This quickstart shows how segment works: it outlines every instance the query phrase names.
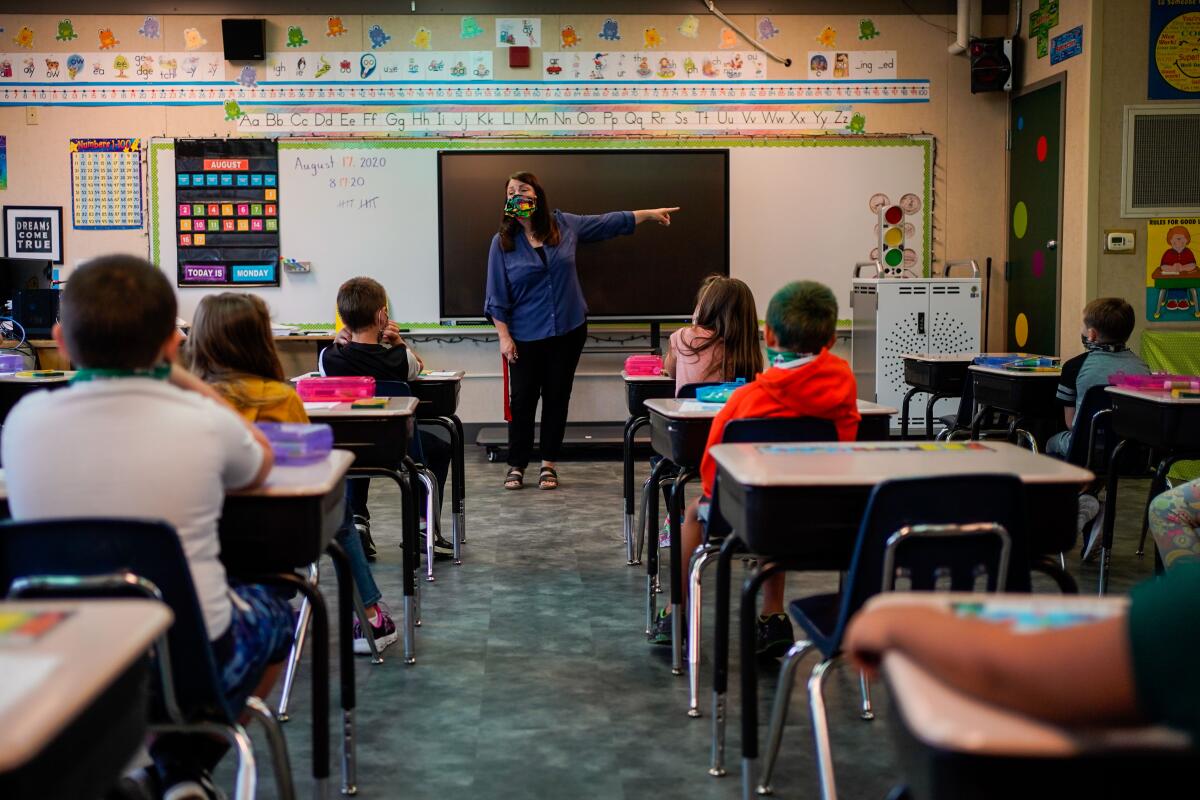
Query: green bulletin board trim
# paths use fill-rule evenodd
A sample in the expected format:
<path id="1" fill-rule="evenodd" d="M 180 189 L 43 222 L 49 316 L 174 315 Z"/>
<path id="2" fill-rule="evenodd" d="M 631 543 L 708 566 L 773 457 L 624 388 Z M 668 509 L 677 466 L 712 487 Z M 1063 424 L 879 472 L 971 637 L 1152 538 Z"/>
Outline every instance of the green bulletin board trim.
<path id="1" fill-rule="evenodd" d="M 508 139 L 496 138 L 467 140 L 457 139 L 342 138 L 278 137 L 279 150 L 346 149 L 398 150 L 403 149 L 446 150 L 505 149 L 641 149 L 783 147 L 920 147 L 923 152 L 923 219 L 922 276 L 931 277 L 934 137 L 930 135 L 844 136 L 822 135 L 814 136 L 744 138 L 678 138 L 662 139 L 590 138 Z M 151 191 L 151 210 L 150 253 L 152 263 L 160 266 L 160 245 L 157 153 L 174 150 L 174 141 L 158 141 L 150 143 L 149 172 Z M 401 323 L 413 330 L 437 330 L 451 333 L 457 330 L 490 330 L 491 326 L 461 326 L 445 327 L 435 323 Z M 304 330 L 331 328 L 331 323 L 291 323 Z M 839 328 L 850 326 L 850 320 L 838 320 Z"/>

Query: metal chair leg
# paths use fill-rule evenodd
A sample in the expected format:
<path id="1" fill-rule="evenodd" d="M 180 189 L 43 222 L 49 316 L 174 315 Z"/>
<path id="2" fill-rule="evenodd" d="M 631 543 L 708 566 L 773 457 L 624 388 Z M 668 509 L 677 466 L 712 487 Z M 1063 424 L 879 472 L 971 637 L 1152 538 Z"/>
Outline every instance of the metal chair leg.
<path id="1" fill-rule="evenodd" d="M 289 720 L 288 710 L 295 677 L 303 652 L 304 643 L 310 622 L 312 611 L 309 601 L 305 598 L 301 603 L 297 618 L 293 641 L 287 658 L 282 689 L 277 712 L 277 718 L 281 723 Z M 319 579 L 319 569 L 318 564 L 314 563 L 309 566 L 308 582 L 312 586 L 317 586 Z"/>
<path id="2" fill-rule="evenodd" d="M 1039 453 L 1039 448 L 1035 437 L 1029 432 L 1023 429 L 1017 428 L 1015 429 L 1016 439 L 1023 440 L 1027 443 L 1030 450 L 1035 453 Z"/>
<path id="3" fill-rule="evenodd" d="M 1146 508 L 1147 512 L 1150 504 L 1158 494 L 1162 492 L 1166 483 L 1166 476 L 1173 462 L 1169 459 L 1162 459 L 1157 466 L 1149 487 Z M 1145 551 L 1145 544 L 1147 537 L 1149 520 L 1148 513 L 1143 513 L 1142 526 L 1136 555 L 1143 556 Z"/>
<path id="4" fill-rule="evenodd" d="M 251 696 L 247 698 L 245 710 L 262 725 L 269 746 L 276 785 L 277 795 L 283 800 L 294 800 L 295 792 L 290 762 L 285 739 L 275 718 L 266 704 L 257 696 Z"/>
<path id="5" fill-rule="evenodd" d="M 717 555 L 718 550 L 716 546 L 710 544 L 699 547 L 693 555 L 689 571 L 688 618 L 688 633 L 687 644 L 688 654 L 689 698 L 688 716 L 694 718 L 702 716 L 699 707 L 700 652 L 700 641 L 702 625 L 702 582 L 703 570 Z"/>
<path id="6" fill-rule="evenodd" d="M 873 712 L 870 690 L 870 682 L 868 677 L 865 673 L 860 671 L 859 675 L 860 679 L 861 709 L 860 714 L 860 718 L 865 721 L 869 721 L 874 720 L 875 716 Z"/>
<path id="7" fill-rule="evenodd" d="M 657 595 L 659 591 L 659 554 L 657 529 L 657 520 L 659 508 L 658 495 L 664 474 L 668 471 L 669 462 L 664 459 L 656 464 L 647 483 L 645 499 L 646 559 L 646 636 L 651 635 L 657 615 Z"/>
<path id="8" fill-rule="evenodd" d="M 713 716 L 711 754 L 709 776 L 722 778 L 726 773 L 724 762 L 726 717 L 726 698 L 728 682 L 729 642 L 729 618 L 731 602 L 732 561 L 735 553 L 739 551 L 740 545 L 735 536 L 730 536 L 723 542 L 718 555 L 716 582 L 716 598 L 713 643 Z"/>
<path id="9" fill-rule="evenodd" d="M 818 772 L 822 800 L 836 800 L 837 795 L 826 711 L 823 698 L 823 683 L 825 674 L 833 663 L 832 658 L 821 662 L 814 667 L 808 683 L 811 718 L 816 749 Z"/>
<path id="10" fill-rule="evenodd" d="M 433 571 L 435 541 L 439 522 L 437 511 L 438 489 L 433 474 L 427 469 L 421 468 L 417 473 L 417 477 L 424 487 L 426 492 L 425 514 L 426 526 L 425 544 L 426 556 L 426 582 L 436 581 Z"/>
<path id="11" fill-rule="evenodd" d="M 812 645 L 807 641 L 799 641 L 793 645 L 785 656 L 781 665 L 769 726 L 767 749 L 761 778 L 757 787 L 757 794 L 762 795 L 772 795 L 771 781 L 781 742 L 790 703 L 790 696 L 794 685 L 795 675 L 801 661 Z"/>
<path id="12" fill-rule="evenodd" d="M 237 752 L 237 767 L 235 787 L 235 800 L 253 800 L 256 796 L 257 770 L 252 741 L 242 726 L 236 723 L 223 729 L 225 737 Z"/>

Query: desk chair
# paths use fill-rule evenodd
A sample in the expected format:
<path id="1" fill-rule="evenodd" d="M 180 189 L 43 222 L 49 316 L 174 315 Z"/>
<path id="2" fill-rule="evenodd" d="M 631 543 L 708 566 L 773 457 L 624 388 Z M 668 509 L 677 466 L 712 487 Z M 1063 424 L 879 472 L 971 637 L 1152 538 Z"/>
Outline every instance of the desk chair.
<path id="1" fill-rule="evenodd" d="M 681 476 L 677 470 L 654 471 L 662 459 L 654 455 L 651 459 L 652 473 L 643 484 L 642 503 L 639 510 L 640 518 L 636 525 L 638 536 L 635 553 L 629 562 L 640 565 L 647 535 L 653 535 L 657 523 L 647 518 L 647 494 L 649 487 L 656 484 L 663 492 L 664 502 L 670 507 L 670 487 Z M 677 399 L 696 399 L 697 390 L 706 387 L 720 385 L 719 381 L 685 383 L 675 394 Z M 654 615 L 653 610 L 649 609 L 647 613 L 646 634 L 650 634 Z M 661 592 L 657 574 L 650 582 L 654 592 Z"/>
<path id="2" fill-rule="evenodd" d="M 1112 403 L 1106 385 L 1099 385 L 1091 388 L 1086 392 L 1076 415 L 1066 461 L 1089 470 L 1096 474 L 1097 480 L 1092 491 L 1097 494 L 1109 470 L 1114 468 L 1112 458 L 1119 439 L 1111 429 Z M 1149 471 L 1149 452 L 1146 448 L 1130 444 L 1125 451 L 1126 455 L 1121 464 L 1115 467 L 1121 477 L 1142 477 Z M 1092 526 L 1093 536 L 1101 535 L 1103 520 L 1100 516 Z M 1142 540 L 1137 551 L 1142 552 L 1148 524 L 1147 519 L 1143 514 Z"/>
<path id="3" fill-rule="evenodd" d="M 152 698 L 150 730 L 156 733 L 219 734 L 237 750 L 236 798 L 250 800 L 256 793 L 257 769 L 251 741 L 238 719 L 245 712 L 262 723 L 271 751 L 278 793 L 286 799 L 295 796 L 286 744 L 275 718 L 260 697 L 246 697 L 244 708 L 231 707 L 222 692 L 216 662 L 181 542 L 170 525 L 142 520 L 74 519 L 0 525 L 0 586 L 7 588 L 9 598 L 127 596 L 159 600 L 169 605 L 175 620 L 154 648 L 159 679 Z M 260 580 L 306 589 L 302 580 L 289 581 L 286 576 L 268 576 Z"/>
<path id="4" fill-rule="evenodd" d="M 731 532 L 728 523 L 721 517 L 715 491 L 709 509 L 709 519 L 705 526 L 703 542 L 691 556 L 688 573 L 687 618 L 687 653 L 689 681 L 689 698 L 688 717 L 701 717 L 699 707 L 700 642 L 702 626 L 702 580 L 704 568 L 715 558 L 725 537 Z M 811 418 L 743 418 L 729 421 L 723 431 L 722 443 L 827 442 L 837 441 L 837 430 L 830 420 Z"/>
<path id="5" fill-rule="evenodd" d="M 432 471 L 426 466 L 426 461 L 419 434 L 419 423 L 414 420 L 415 430 L 410 438 L 409 455 L 413 460 L 416 470 L 415 474 L 426 490 L 425 516 L 426 524 L 426 580 L 432 583 L 435 579 L 433 572 L 434 548 L 440 529 L 440 501 L 438 484 Z M 413 393 L 408 383 L 403 381 L 376 381 L 376 397 L 412 397 Z M 462 562 L 456 551 L 454 563 L 459 566 Z"/>
<path id="6" fill-rule="evenodd" d="M 770 795 L 772 773 L 778 753 L 797 667 L 808 650 L 817 649 L 822 657 L 812 670 L 808 688 L 822 800 L 836 799 L 833 763 L 822 691 L 825 674 L 841 655 L 843 638 L 850 619 L 872 595 L 895 589 L 897 576 L 907 577 L 913 590 L 931 591 L 942 587 L 948 575 L 951 591 L 974 591 L 980 575 L 986 575 L 986 591 L 1030 591 L 1030 561 L 1023 484 L 1016 476 L 999 474 L 898 480 L 881 483 L 873 490 L 860 527 L 853 557 L 841 592 L 804 597 L 789 603 L 788 611 L 806 636 L 789 650 L 782 664 L 771 718 L 767 759 L 756 792 Z M 753 781 L 753 763 L 757 756 L 757 713 L 753 696 L 743 702 L 743 796 L 747 796 Z M 744 696 L 749 684 L 743 679 Z"/>
<path id="7" fill-rule="evenodd" d="M 937 441 L 951 441 L 960 436 L 970 440 L 973 419 L 975 414 L 974 387 L 969 374 L 963 388 L 958 408 L 954 414 L 937 418 L 944 428 L 933 438 Z M 1008 438 L 1008 426 L 1001 427 L 1002 411 L 989 415 L 983 422 L 982 438 Z M 1027 432 L 1021 429 L 1018 433 L 1029 441 L 1033 437 Z"/>

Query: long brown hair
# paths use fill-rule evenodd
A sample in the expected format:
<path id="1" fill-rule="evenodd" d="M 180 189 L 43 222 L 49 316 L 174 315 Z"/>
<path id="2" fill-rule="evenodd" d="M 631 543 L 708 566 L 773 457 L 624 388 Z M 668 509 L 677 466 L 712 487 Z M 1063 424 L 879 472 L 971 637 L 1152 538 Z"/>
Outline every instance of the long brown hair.
<path id="1" fill-rule="evenodd" d="M 705 279 L 698 293 L 695 325 L 711 332 L 711 336 L 693 337 L 692 343 L 680 347 L 681 353 L 689 357 L 694 357 L 714 346 L 722 346 L 721 375 L 726 381 L 741 377 L 751 380 L 764 369 L 764 360 L 759 341 L 758 317 L 754 297 L 748 285 L 741 280 L 714 274 Z"/>
<path id="2" fill-rule="evenodd" d="M 236 383 L 238 379 L 251 376 L 284 383 L 285 375 L 272 338 L 269 309 L 260 297 L 242 293 L 227 292 L 204 297 L 195 312 L 186 348 L 190 370 L 207 383 L 213 384 L 219 389 Z"/>
<path id="3" fill-rule="evenodd" d="M 532 234 L 545 244 L 556 246 L 559 242 L 559 230 L 548 205 L 545 191 L 535 175 L 529 172 L 520 171 L 509 176 L 504 184 L 506 188 L 509 181 L 516 181 L 527 184 L 534 189 L 536 197 L 536 207 L 530 219 Z M 506 252 L 511 252 L 515 249 L 517 236 L 522 233 L 520 221 L 504 215 L 501 220 L 498 232 L 502 249 Z"/>

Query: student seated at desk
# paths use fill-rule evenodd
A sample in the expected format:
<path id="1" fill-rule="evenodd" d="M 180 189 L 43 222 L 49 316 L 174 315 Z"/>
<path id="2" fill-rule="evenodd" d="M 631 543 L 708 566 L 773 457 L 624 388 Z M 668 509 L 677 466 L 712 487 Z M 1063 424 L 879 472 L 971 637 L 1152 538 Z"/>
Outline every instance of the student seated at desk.
<path id="1" fill-rule="evenodd" d="M 1149 369 L 1140 358 L 1125 346 L 1134 329 L 1135 316 L 1132 306 L 1122 298 L 1108 297 L 1094 299 L 1084 308 L 1081 339 L 1085 352 L 1064 362 L 1056 397 L 1064 407 L 1064 419 L 1067 429 L 1054 435 L 1046 443 L 1047 454 L 1064 457 L 1069 453 L 1076 415 L 1088 390 L 1096 385 L 1108 385 L 1110 375 L 1119 372 L 1142 375 L 1149 374 Z M 1098 516 L 1100 509 L 1099 501 L 1093 494 L 1083 493 L 1079 501 L 1078 527 L 1081 535 Z M 1095 551 L 1095 536 L 1090 536 L 1084 552 L 1085 559 Z M 1093 531 L 1099 531 L 1099 525 L 1091 525 Z"/>
<path id="2" fill-rule="evenodd" d="M 844 648 L 856 666 L 873 675 L 886 652 L 899 651 L 941 682 L 985 702 L 1063 726 L 1110 726 L 1141 722 L 1167 725 L 1189 733 L 1194 744 L 1200 744 L 1200 683 L 1189 678 L 1200 658 L 1200 615 L 1189 612 L 1200 602 L 1200 563 L 1181 563 L 1161 578 L 1147 580 L 1133 589 L 1128 614 L 1096 622 L 1035 632 L 1016 632 L 1006 624 L 957 616 L 941 608 L 898 607 L 863 610 L 850 621 Z"/>
<path id="3" fill-rule="evenodd" d="M 758 337 L 758 315 L 752 291 L 743 281 L 713 274 L 705 280 L 699 291 L 692 325 L 675 330 L 670 337 L 668 353 L 664 362 L 664 373 L 675 378 L 676 393 L 685 385 L 693 383 L 733 381 L 740 376 L 749 380 L 763 371 L 763 359 Z"/>
<path id="4" fill-rule="evenodd" d="M 308 423 L 309 418 L 297 393 L 286 381 L 275 347 L 267 304 L 256 296 L 239 293 L 223 293 L 203 298 L 195 311 L 191 337 L 185 347 L 189 369 L 212 386 L 246 419 L 253 422 Z M 365 608 L 377 649 L 380 653 L 399 638 L 390 613 L 382 605 L 382 594 L 374 580 L 347 502 L 345 523 L 336 538 L 347 553 L 354 579 Z M 357 616 L 354 622 L 353 645 L 355 653 L 370 654 L 369 646 Z"/>
<path id="5" fill-rule="evenodd" d="M 854 441 L 860 418 L 857 408 L 856 382 L 848 364 L 828 350 L 835 342 L 838 304 L 830 288 L 813 281 L 797 281 L 784 286 L 770 299 L 764 334 L 771 366 L 753 382 L 736 390 L 713 421 L 701 465 L 703 497 L 692 502 L 687 508 L 682 527 L 682 553 L 690 555 L 701 543 L 701 510 L 712 495 L 717 466 L 708 450 L 722 441 L 725 424 L 734 419 L 773 417 L 813 417 L 833 421 L 840 441 Z M 795 642 L 790 621 L 783 611 L 784 574 L 778 574 L 768 579 L 763 586 L 763 609 L 758 621 L 758 654 L 768 657 L 782 655 Z M 661 611 L 650 640 L 658 645 L 671 643 L 671 609 Z M 686 557 L 683 573 L 672 577 L 686 586 Z M 780 524 L 795 525 L 799 520 L 780 520 Z"/>
<path id="6" fill-rule="evenodd" d="M 337 294 L 337 311 L 346 326 L 338 335 L 333 345 L 322 350 L 319 356 L 319 373 L 329 376 L 369 376 L 377 380 L 407 382 L 416 379 L 423 367 L 422 361 L 401 337 L 395 323 L 389 320 L 386 291 L 382 285 L 369 277 L 355 277 L 342 284 Z M 432 470 L 438 483 L 440 501 L 444 493 L 452 452 L 449 443 L 429 432 L 420 430 L 417 426 L 426 466 Z M 350 480 L 348 484 L 348 496 L 356 523 L 364 539 L 369 555 L 373 555 L 374 547 L 370 540 L 370 516 L 367 506 L 369 483 L 365 480 Z M 453 555 L 453 547 L 436 531 L 435 556 L 446 559 Z M 423 488 L 418 484 L 419 509 L 424 509 Z"/>
<path id="7" fill-rule="evenodd" d="M 150 518 L 171 523 L 182 542 L 230 706 L 241 708 L 247 695 L 267 696 L 291 644 L 293 620 L 288 599 L 269 586 L 229 583 L 220 556 L 218 525 L 226 490 L 261 485 L 273 465 L 272 449 L 263 434 L 233 411 L 216 391 L 179 366 L 170 366 L 180 347 L 174 290 L 160 269 L 134 256 L 118 255 L 97 258 L 75 270 L 61 300 L 61 321 L 52 331 L 60 352 L 80 368 L 71 387 L 52 392 L 38 391 L 23 398 L 8 416 L 2 441 L 11 512 L 16 520 L 92 517 Z M 176 785 L 179 796 L 198 797 L 228 745 L 204 736 L 164 735 L 151 745 L 158 775 L 149 778 L 161 790 Z"/>
<path id="8" fill-rule="evenodd" d="M 1151 502 L 1149 512 L 1149 529 L 1154 538 L 1164 565 L 1169 570 L 1179 563 L 1200 562 L 1200 478 L 1163 492 Z"/>

